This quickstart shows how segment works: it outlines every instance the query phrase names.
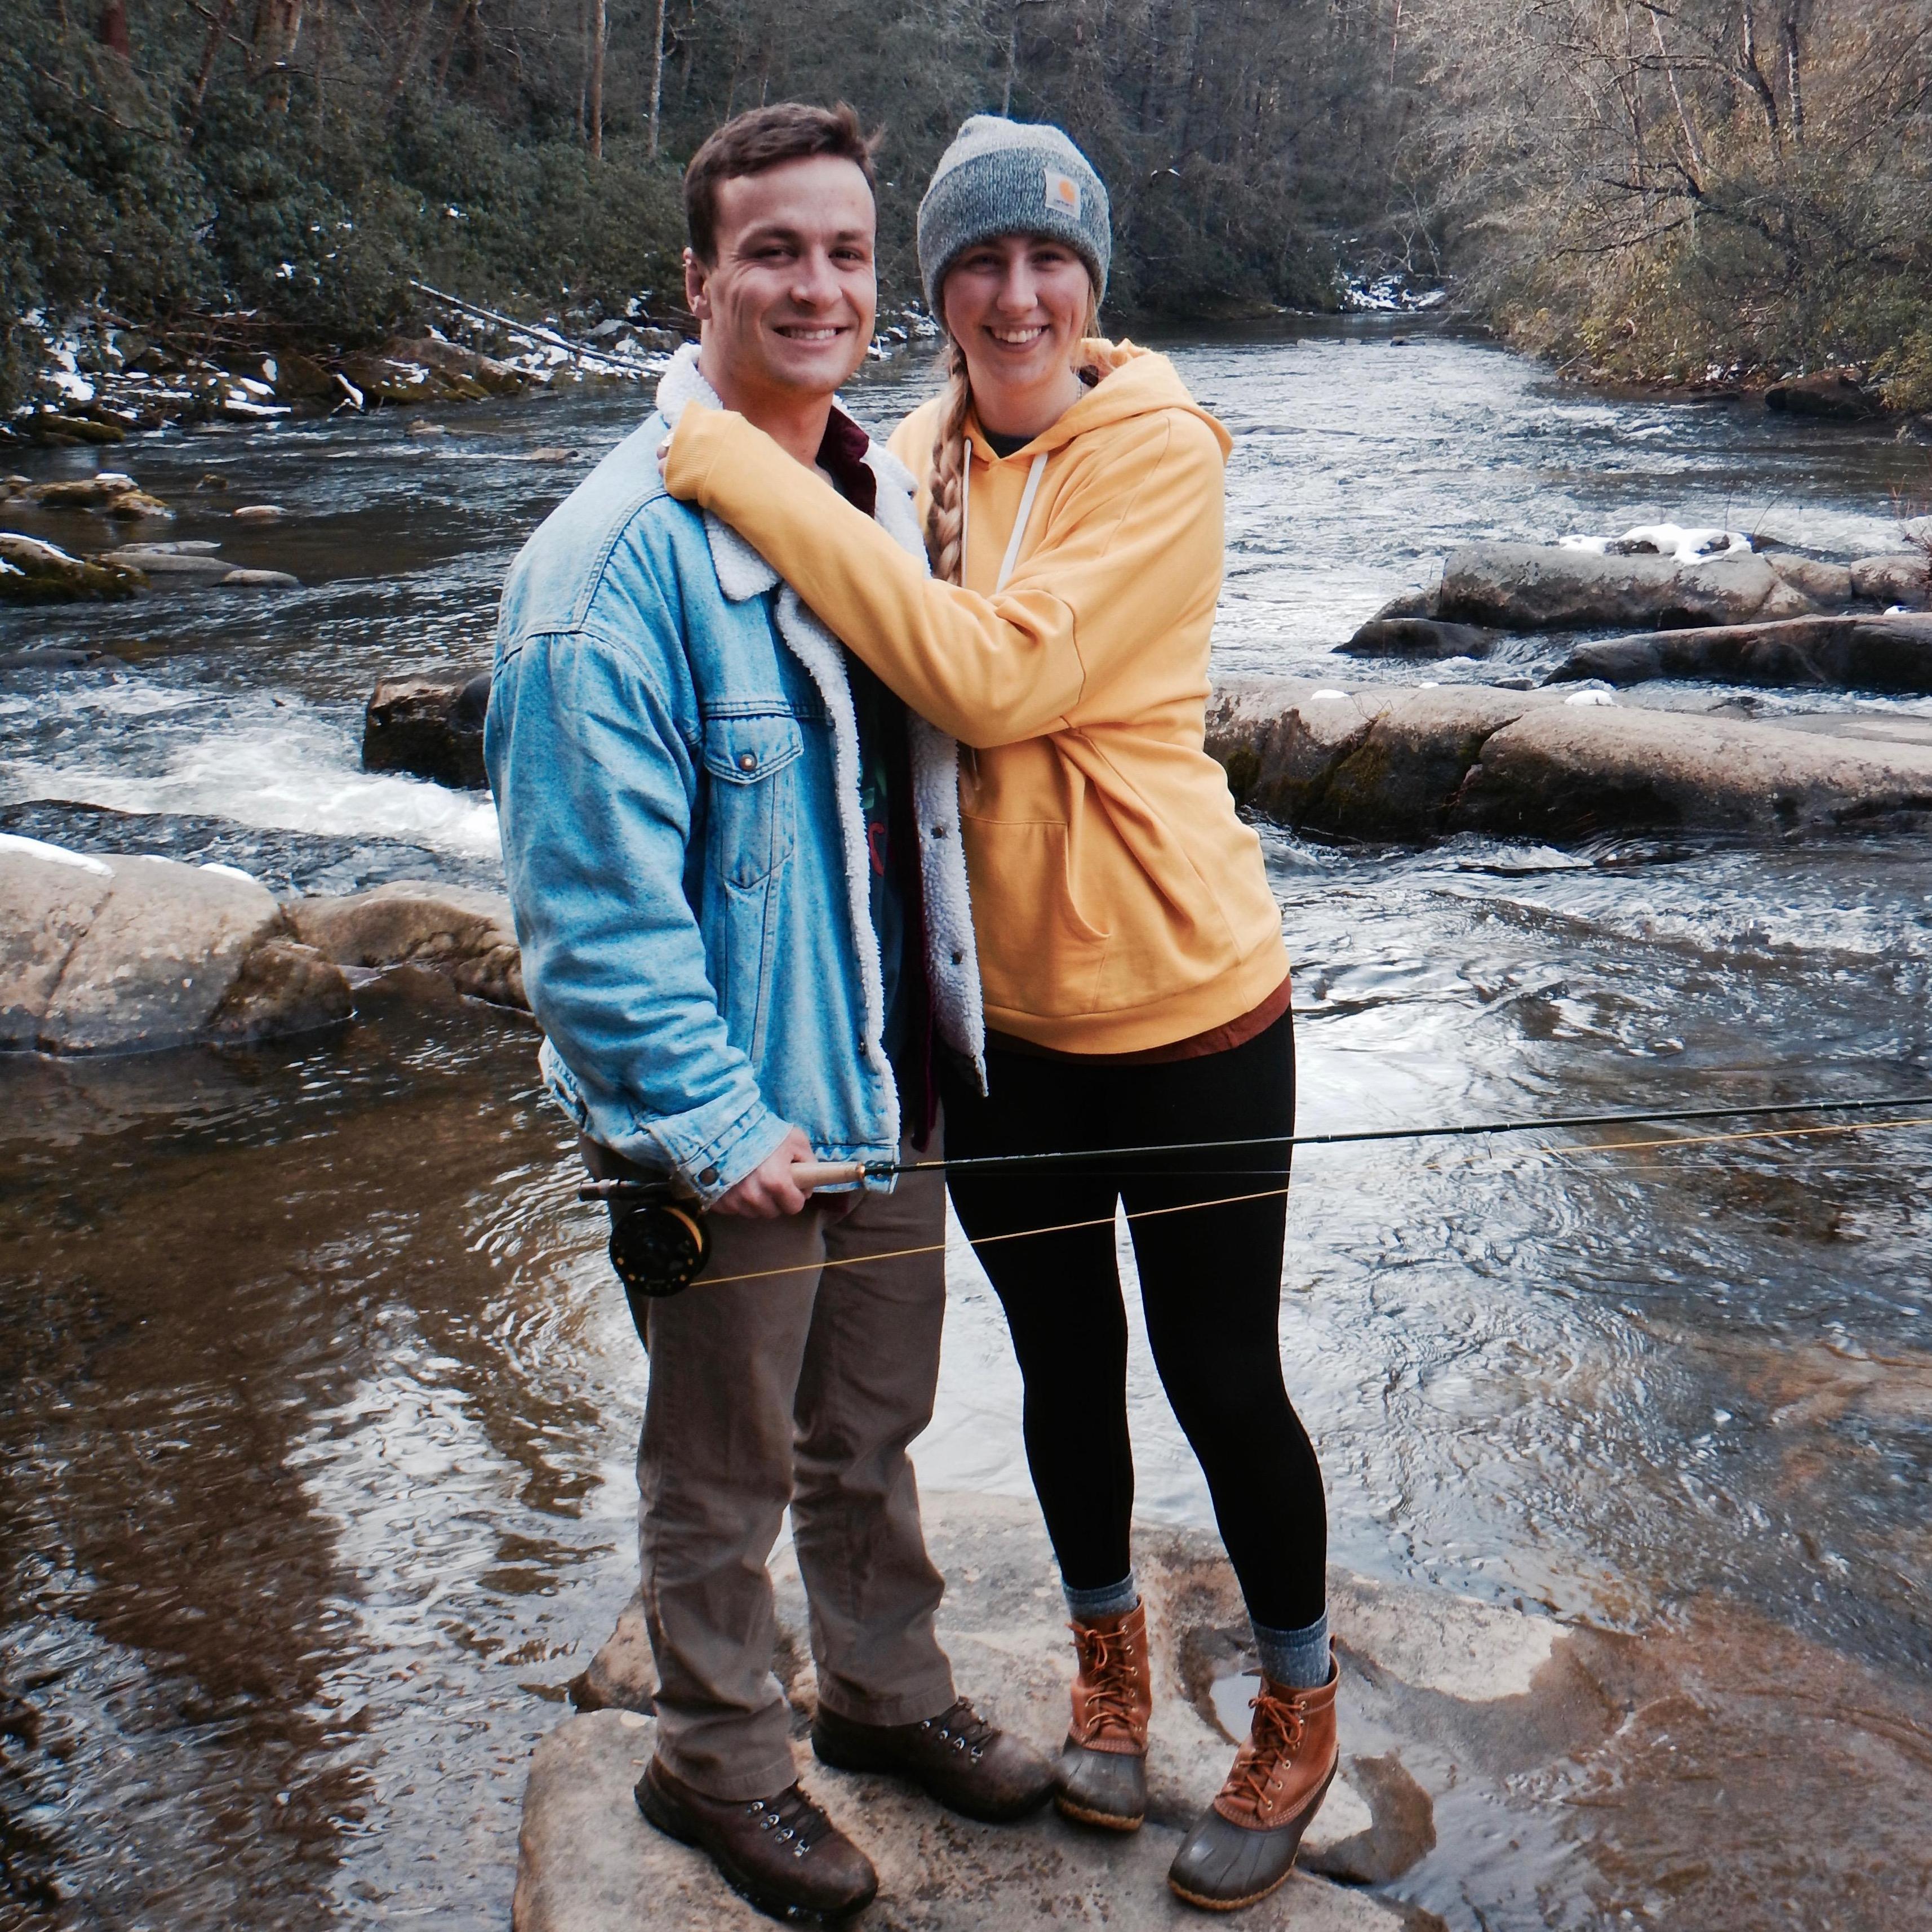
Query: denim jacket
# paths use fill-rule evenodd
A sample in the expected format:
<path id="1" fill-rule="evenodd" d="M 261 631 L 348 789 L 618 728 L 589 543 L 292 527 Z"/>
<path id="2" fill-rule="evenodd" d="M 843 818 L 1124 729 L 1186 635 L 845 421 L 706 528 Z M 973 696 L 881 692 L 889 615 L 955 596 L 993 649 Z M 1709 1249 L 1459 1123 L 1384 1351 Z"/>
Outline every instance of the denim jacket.
<path id="1" fill-rule="evenodd" d="M 675 1175 L 707 1204 L 756 1168 L 796 1124 L 824 1158 L 893 1159 L 900 1142 L 900 1100 L 883 1043 L 883 980 L 869 904 L 869 856 L 860 800 L 856 724 L 840 647 L 759 556 L 725 526 L 665 494 L 655 452 L 687 400 L 712 396 L 688 347 L 664 374 L 655 415 L 608 456 L 536 532 L 512 566 L 502 597 L 484 746 L 528 995 L 546 1036 L 540 1060 L 547 1084 L 584 1132 L 637 1164 Z M 983 1070 L 983 1020 L 958 821 L 957 746 L 916 717 L 909 720 L 934 1024 L 941 1040 Z M 910 550 L 923 554 L 908 472 L 886 450 L 872 447 L 879 522 Z"/>

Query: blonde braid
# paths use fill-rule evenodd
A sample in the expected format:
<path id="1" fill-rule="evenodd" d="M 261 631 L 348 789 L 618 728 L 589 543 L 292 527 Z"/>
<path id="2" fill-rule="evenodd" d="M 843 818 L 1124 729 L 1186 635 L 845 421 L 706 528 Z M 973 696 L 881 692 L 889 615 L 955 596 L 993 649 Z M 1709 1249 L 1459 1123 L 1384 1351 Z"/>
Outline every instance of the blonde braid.
<path id="1" fill-rule="evenodd" d="M 963 580 L 962 531 L 964 522 L 963 493 L 968 483 L 964 426 L 972 399 L 966 358 L 957 343 L 949 340 L 946 365 L 947 383 L 935 431 L 929 500 L 926 529 L 926 543 L 933 574 L 938 580 L 957 583 Z"/>
<path id="2" fill-rule="evenodd" d="M 947 382 L 935 431 L 926 538 L 933 576 L 940 581 L 963 583 L 964 492 L 970 485 L 970 466 L 964 428 L 972 400 L 968 368 L 962 349 L 949 336 L 946 368 Z M 1091 338 L 1099 333 L 1099 299 L 1096 291 L 1090 293 L 1082 336 Z M 1082 370 L 1082 380 L 1090 385 L 1098 379 L 1096 371 Z"/>

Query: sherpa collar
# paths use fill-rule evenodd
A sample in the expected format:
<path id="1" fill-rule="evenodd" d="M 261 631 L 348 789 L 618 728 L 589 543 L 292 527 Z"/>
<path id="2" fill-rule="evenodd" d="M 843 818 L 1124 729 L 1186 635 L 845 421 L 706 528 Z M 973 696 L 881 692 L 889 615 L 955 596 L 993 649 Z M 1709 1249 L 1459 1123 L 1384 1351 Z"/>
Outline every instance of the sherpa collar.
<path id="1" fill-rule="evenodd" d="M 780 584 L 779 575 L 737 532 L 707 512 L 704 518 L 721 590 L 733 602 L 764 595 Z M 910 473 L 890 450 L 870 439 L 865 460 L 880 485 L 876 518 L 901 544 L 917 555 L 923 549 L 922 538 L 910 512 L 910 499 L 916 485 Z M 686 343 L 676 352 L 660 380 L 656 397 L 656 411 L 674 430 L 685 408 L 692 401 L 720 412 L 725 406 L 700 370 L 698 345 Z"/>

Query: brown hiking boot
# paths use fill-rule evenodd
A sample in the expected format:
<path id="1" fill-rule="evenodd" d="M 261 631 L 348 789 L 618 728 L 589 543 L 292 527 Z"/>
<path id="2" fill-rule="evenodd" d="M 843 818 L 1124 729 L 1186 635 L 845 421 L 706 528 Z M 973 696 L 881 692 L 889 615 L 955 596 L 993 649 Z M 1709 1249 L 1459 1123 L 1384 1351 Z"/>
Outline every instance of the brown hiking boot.
<path id="1" fill-rule="evenodd" d="M 1079 1667 L 1072 1692 L 1072 1722 L 1058 1766 L 1060 1788 L 1055 1802 L 1063 1815 L 1084 1823 L 1124 1832 L 1138 1829 L 1144 1820 L 1146 1802 L 1145 1761 L 1152 1697 L 1144 1606 L 1138 1604 L 1130 1612 L 1071 1624 Z"/>
<path id="2" fill-rule="evenodd" d="M 980 1822 L 1002 1822 L 1020 1819 L 1040 1808 L 1054 1790 L 1054 1774 L 1046 1761 L 1024 1742 L 980 1718 L 968 1700 L 962 1698 L 938 1716 L 916 1723 L 888 1726 L 863 1724 L 819 1704 L 811 1732 L 814 1752 L 823 1763 L 848 1772 L 893 1773 L 910 1780 L 945 1808 Z"/>
<path id="3" fill-rule="evenodd" d="M 1279 1887 L 1288 1876 L 1304 1832 L 1318 1810 L 1336 1772 L 1338 1755 L 1335 1703 L 1340 1672 L 1332 1653 L 1328 1682 L 1318 1690 L 1295 1690 L 1266 1682 L 1250 1706 L 1254 1713 L 1250 1738 L 1243 1744 L 1220 1793 L 1184 1842 L 1169 1871 L 1170 1886 L 1184 1901 L 1210 1910 L 1232 1910 L 1252 1904 Z"/>
<path id="4" fill-rule="evenodd" d="M 655 1755 L 634 1789 L 635 1800 L 645 1817 L 659 1830 L 708 1854 L 730 1887 L 760 1912 L 796 1925 L 834 1927 L 871 1904 L 878 1891 L 878 1878 L 872 1863 L 795 1783 L 772 1797 L 746 1801 L 719 1801 L 699 1792 L 666 1768 Z"/>

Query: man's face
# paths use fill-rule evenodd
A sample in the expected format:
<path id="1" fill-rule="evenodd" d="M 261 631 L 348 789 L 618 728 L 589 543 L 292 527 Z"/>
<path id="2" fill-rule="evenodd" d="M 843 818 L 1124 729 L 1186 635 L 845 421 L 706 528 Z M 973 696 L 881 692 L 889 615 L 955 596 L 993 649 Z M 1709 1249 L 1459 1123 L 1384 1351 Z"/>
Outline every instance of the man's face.
<path id="1" fill-rule="evenodd" d="M 842 158 L 819 155 L 788 162 L 754 175 L 726 179 L 717 190 L 716 262 L 706 265 L 686 251 L 687 304 L 700 321 L 704 368 L 728 405 L 830 395 L 860 367 L 872 339 L 876 312 L 875 211 L 872 191 L 859 166 Z"/>

